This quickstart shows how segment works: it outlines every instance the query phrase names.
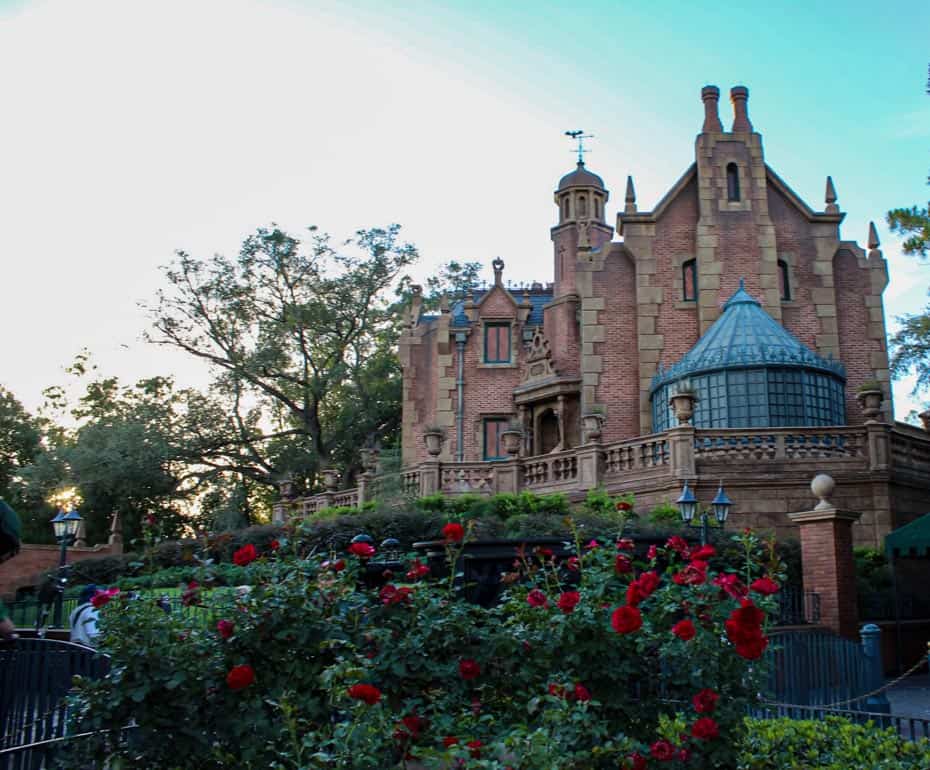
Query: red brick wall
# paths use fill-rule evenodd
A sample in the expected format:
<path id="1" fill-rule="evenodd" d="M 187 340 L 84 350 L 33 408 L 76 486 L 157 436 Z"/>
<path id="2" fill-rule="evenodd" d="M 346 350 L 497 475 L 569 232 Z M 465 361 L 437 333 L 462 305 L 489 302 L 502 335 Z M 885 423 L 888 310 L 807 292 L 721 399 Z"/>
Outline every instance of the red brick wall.
<path id="1" fill-rule="evenodd" d="M 666 367 L 675 363 L 698 341 L 697 302 L 683 303 L 681 290 L 675 286 L 681 274 L 680 262 L 685 258 L 694 258 L 696 251 L 696 226 L 699 218 L 696 180 L 692 180 L 670 204 L 656 225 L 656 234 L 653 246 L 653 253 L 657 263 L 652 285 L 664 289 L 663 299 L 656 322 L 656 333 L 663 335 L 664 348 L 661 353 L 661 361 Z M 636 324 L 631 327 L 631 336 L 636 334 Z"/>
<path id="2" fill-rule="evenodd" d="M 578 302 L 572 301 L 563 301 L 548 307 L 544 310 L 544 332 L 550 343 L 553 365 L 560 375 L 572 376 L 578 374 L 580 363 L 579 327 L 577 314 L 579 306 Z"/>
<path id="3" fill-rule="evenodd" d="M 17 588 L 34 584 L 42 573 L 58 566 L 61 549 L 56 545 L 34 545 L 24 544 L 18 555 L 0 564 L 0 597 L 12 598 Z M 105 545 L 94 548 L 69 548 L 67 558 L 69 563 L 80 561 L 89 558 L 98 558 L 111 554 L 111 546 Z"/>
<path id="4" fill-rule="evenodd" d="M 600 312 L 599 321 L 605 327 L 605 342 L 594 343 L 594 353 L 603 357 L 603 369 L 597 390 L 597 402 L 608 405 L 602 440 L 609 442 L 626 439 L 640 435 L 639 416 L 639 367 L 636 328 L 636 282 L 635 267 L 626 253 L 607 257 L 603 270 L 593 274 L 593 295 L 605 298 L 605 309 Z"/>
<path id="5" fill-rule="evenodd" d="M 841 359 L 847 372 L 846 407 L 848 424 L 861 424 L 865 420 L 856 397 L 856 392 L 859 385 L 872 378 L 870 359 L 872 352 L 882 352 L 878 341 L 868 339 L 869 311 L 862 300 L 870 290 L 869 270 L 859 268 L 857 257 L 847 249 L 840 249 L 834 260 L 839 334 Z"/>

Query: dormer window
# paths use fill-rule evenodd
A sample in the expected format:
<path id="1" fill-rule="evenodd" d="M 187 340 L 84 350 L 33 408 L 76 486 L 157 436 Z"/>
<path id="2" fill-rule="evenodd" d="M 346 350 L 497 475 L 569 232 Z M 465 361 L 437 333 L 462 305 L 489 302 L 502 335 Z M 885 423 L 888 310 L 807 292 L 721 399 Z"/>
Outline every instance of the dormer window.
<path id="1" fill-rule="evenodd" d="M 791 301 L 792 297 L 791 291 L 789 269 L 787 262 L 784 260 L 778 260 L 778 269 L 779 279 L 780 297 L 782 301 Z"/>
<path id="2" fill-rule="evenodd" d="M 511 326 L 509 322 L 490 322 L 485 325 L 484 334 L 484 362 L 490 364 L 511 363 Z"/>
<path id="3" fill-rule="evenodd" d="M 697 288 L 696 259 L 692 259 L 685 261 L 682 265 L 682 272 L 683 290 L 682 299 L 685 301 L 696 301 L 697 297 Z"/>
<path id="4" fill-rule="evenodd" d="M 735 202 L 740 201 L 740 188 L 738 168 L 735 163 L 729 163 L 726 167 L 727 191 L 728 201 Z"/>

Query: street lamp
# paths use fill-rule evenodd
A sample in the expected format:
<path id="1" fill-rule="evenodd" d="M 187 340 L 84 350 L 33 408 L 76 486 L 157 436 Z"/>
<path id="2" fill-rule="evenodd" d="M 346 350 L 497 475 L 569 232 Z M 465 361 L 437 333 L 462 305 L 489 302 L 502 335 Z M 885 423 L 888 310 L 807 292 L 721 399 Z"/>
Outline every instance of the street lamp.
<path id="1" fill-rule="evenodd" d="M 66 514 L 61 510 L 52 520 L 54 534 L 61 547 L 56 589 L 57 593 L 53 621 L 53 627 L 62 627 L 62 619 L 63 596 L 67 579 L 66 570 L 67 548 L 74 543 L 83 519 L 76 510 L 72 510 Z"/>
<path id="2" fill-rule="evenodd" d="M 681 496 L 677 499 L 680 514 L 684 523 L 691 526 L 699 526 L 701 530 L 701 546 L 707 543 L 709 516 L 706 510 L 700 512 L 700 524 L 694 524 L 693 520 L 698 508 L 698 501 L 686 480 Z M 725 492 L 721 481 L 716 495 L 711 504 L 715 518 L 719 525 L 723 526 L 727 519 L 732 502 Z"/>

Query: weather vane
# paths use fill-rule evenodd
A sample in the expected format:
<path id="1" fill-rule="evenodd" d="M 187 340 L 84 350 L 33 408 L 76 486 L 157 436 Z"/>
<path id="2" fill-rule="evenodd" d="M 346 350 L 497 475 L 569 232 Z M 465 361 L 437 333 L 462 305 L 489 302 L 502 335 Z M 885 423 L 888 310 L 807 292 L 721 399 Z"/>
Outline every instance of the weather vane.
<path id="1" fill-rule="evenodd" d="M 583 140 L 589 138 L 594 138 L 594 135 L 584 134 L 583 130 L 575 130 L 571 131 L 566 131 L 565 135 L 576 141 L 578 145 L 577 149 L 578 157 L 578 163 L 583 165 L 583 154 L 591 151 L 583 147 Z"/>

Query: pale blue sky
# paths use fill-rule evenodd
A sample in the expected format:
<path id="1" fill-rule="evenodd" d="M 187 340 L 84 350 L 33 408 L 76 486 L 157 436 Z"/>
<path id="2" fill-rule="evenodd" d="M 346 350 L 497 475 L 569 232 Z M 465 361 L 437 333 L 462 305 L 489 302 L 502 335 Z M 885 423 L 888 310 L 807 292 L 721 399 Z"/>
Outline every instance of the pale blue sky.
<path id="1" fill-rule="evenodd" d="M 5 74 L 0 132 L 0 221 L 6 318 L 0 336 L 2 382 L 34 409 L 44 386 L 65 380 L 62 368 L 82 346 L 90 347 L 105 371 L 128 379 L 171 371 L 183 383 L 202 384 L 207 377 L 195 364 L 140 342 L 146 322 L 136 303 L 154 296 L 158 271 L 177 247 L 199 254 L 233 250 L 247 232 L 272 220 L 294 229 L 313 223 L 342 237 L 359 227 L 398 222 L 423 253 L 420 276 L 447 259 L 505 260 L 510 279 L 551 279 L 552 188 L 573 163 L 563 130 L 579 127 L 597 135 L 587 162 L 611 188 L 610 217 L 621 203 L 625 176 L 634 175 L 641 208 L 651 207 L 693 159 L 693 142 L 702 120 L 701 85 L 748 85 L 750 117 L 763 136 L 767 162 L 813 207 L 822 208 L 825 175 L 833 175 L 846 219 L 843 236 L 864 242 L 869 219 L 877 221 L 893 276 L 885 303 L 888 317 L 923 306 L 930 270 L 903 256 L 882 225 L 888 207 L 926 202 L 930 157 L 930 98 L 924 94 L 930 50 L 930 3 L 688 3 L 324 2 L 224 0 L 63 0 L 0 2 L 0 66 Z M 896 388 L 898 418 L 910 408 L 905 385 Z M 725 97 L 720 109 L 725 125 L 731 116 Z"/>

